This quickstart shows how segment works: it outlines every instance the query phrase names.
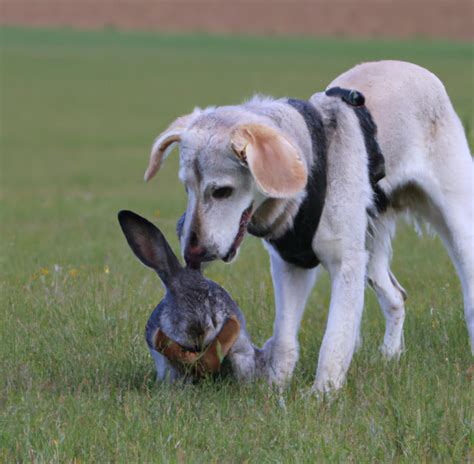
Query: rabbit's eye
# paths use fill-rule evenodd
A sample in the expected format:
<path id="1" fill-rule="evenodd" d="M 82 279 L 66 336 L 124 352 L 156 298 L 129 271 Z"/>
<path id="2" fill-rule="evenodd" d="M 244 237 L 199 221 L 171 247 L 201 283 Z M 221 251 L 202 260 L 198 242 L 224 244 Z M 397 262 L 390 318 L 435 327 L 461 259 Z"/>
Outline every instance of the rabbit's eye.
<path id="1" fill-rule="evenodd" d="M 220 187 L 215 189 L 212 193 L 212 197 L 215 199 L 223 199 L 227 198 L 231 196 L 233 192 L 233 188 L 228 186 L 224 187 Z"/>

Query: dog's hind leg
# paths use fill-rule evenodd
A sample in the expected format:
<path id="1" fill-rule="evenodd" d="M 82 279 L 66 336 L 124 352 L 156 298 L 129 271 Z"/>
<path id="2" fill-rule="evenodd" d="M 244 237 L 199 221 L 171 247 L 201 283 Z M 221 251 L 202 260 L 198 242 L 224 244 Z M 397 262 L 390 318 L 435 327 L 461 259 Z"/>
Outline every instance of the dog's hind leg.
<path id="1" fill-rule="evenodd" d="M 441 237 L 460 279 L 463 291 L 465 318 L 470 338 L 472 351 L 474 355 L 474 168 L 470 165 L 473 172 L 471 185 L 461 185 L 451 184 L 449 188 L 434 192 L 433 189 L 428 190 L 430 199 L 429 206 L 424 213 L 426 217 Z"/>
<path id="2" fill-rule="evenodd" d="M 398 358 L 404 348 L 403 329 L 405 314 L 404 302 L 407 296 L 405 291 L 390 270 L 390 261 L 392 253 L 391 241 L 395 231 L 395 219 L 393 211 L 388 211 L 373 221 L 371 225 L 371 229 L 367 239 L 367 244 L 370 255 L 367 270 L 367 278 L 369 285 L 373 288 L 380 306 L 384 313 L 386 324 L 384 339 L 381 351 L 388 358 Z"/>
<path id="3" fill-rule="evenodd" d="M 474 229 L 474 225 L 472 221 L 468 222 L 466 217 L 462 218 L 460 214 L 458 218 L 452 217 L 457 214 L 450 211 L 450 217 L 446 221 L 446 231 L 439 232 L 446 246 L 460 278 L 463 290 L 465 320 L 470 338 L 472 355 L 474 355 Z"/>
<path id="4" fill-rule="evenodd" d="M 426 160 L 425 168 L 418 174 L 416 182 L 422 201 L 418 201 L 411 205 L 419 214 L 428 220 L 439 234 L 445 245 L 460 279 L 463 291 L 465 318 L 474 355 L 474 164 L 464 132 L 463 128 L 453 109 L 448 107 L 444 119 L 436 124 L 436 135 Z"/>

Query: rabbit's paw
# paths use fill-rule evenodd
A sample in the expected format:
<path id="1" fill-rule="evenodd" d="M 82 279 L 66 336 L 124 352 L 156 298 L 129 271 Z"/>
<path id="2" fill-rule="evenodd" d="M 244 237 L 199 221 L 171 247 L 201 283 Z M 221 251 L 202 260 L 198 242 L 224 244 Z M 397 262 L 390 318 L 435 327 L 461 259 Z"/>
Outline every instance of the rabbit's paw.
<path id="1" fill-rule="evenodd" d="M 238 380 L 242 382 L 246 382 L 251 381 L 255 378 L 256 374 L 255 363 L 255 358 L 253 354 L 240 353 L 232 356 L 231 359 L 233 370 Z"/>

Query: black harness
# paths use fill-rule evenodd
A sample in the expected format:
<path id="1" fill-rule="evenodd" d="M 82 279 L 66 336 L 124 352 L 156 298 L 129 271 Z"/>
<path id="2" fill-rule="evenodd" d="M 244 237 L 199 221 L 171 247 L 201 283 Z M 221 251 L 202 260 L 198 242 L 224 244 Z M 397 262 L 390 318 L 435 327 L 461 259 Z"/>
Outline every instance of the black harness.
<path id="1" fill-rule="evenodd" d="M 314 160 L 313 166 L 306 186 L 307 194 L 300 207 L 294 219 L 293 226 L 280 238 L 268 241 L 278 252 L 285 261 L 307 269 L 316 267 L 320 261 L 313 251 L 312 243 L 315 232 L 318 227 L 325 201 L 327 180 L 326 179 L 326 159 L 327 149 L 326 134 L 321 115 L 317 109 L 307 101 L 292 99 L 287 102 L 300 113 L 304 119 L 310 133 Z"/>
<path id="2" fill-rule="evenodd" d="M 284 260 L 299 267 L 308 269 L 316 267 L 320 261 L 313 251 L 312 242 L 320 221 L 325 201 L 327 181 L 327 137 L 321 114 L 313 105 L 306 101 L 289 98 L 288 103 L 299 112 L 305 121 L 311 137 L 312 149 L 314 161 L 306 188 L 307 194 L 300 207 L 294 219 L 292 227 L 280 238 L 268 241 L 278 252 Z M 352 107 L 358 119 L 364 138 L 365 145 L 369 158 L 369 177 L 375 198 L 374 202 L 376 211 L 367 211 L 372 216 L 386 209 L 388 202 L 387 197 L 376 183 L 385 176 L 385 169 L 384 158 L 376 138 L 377 129 L 369 110 L 364 106 L 365 100 L 363 94 L 357 91 L 335 87 L 326 91 L 326 95 L 340 98 L 346 103 Z"/>
<path id="3" fill-rule="evenodd" d="M 340 98 L 352 107 L 358 119 L 364 138 L 365 147 L 368 154 L 369 168 L 369 178 L 374 194 L 374 203 L 376 211 L 369 210 L 369 214 L 374 216 L 378 213 L 385 211 L 388 205 L 388 199 L 377 183 L 385 176 L 385 160 L 377 140 L 377 127 L 370 112 L 365 105 L 365 98 L 363 94 L 355 90 L 345 89 L 338 87 L 334 87 L 329 89 L 325 92 L 327 96 L 332 96 Z"/>

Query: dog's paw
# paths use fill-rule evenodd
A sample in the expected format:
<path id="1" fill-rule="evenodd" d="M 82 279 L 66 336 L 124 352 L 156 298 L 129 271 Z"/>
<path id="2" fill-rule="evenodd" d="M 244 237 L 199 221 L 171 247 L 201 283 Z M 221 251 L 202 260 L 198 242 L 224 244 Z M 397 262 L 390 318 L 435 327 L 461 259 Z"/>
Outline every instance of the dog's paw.
<path id="1" fill-rule="evenodd" d="M 312 391 L 317 397 L 322 398 L 332 398 L 337 391 L 341 389 L 344 384 L 345 376 L 341 374 L 333 376 L 329 375 L 317 375 L 314 383 L 312 387 Z"/>
<path id="2" fill-rule="evenodd" d="M 332 394 L 338 390 L 341 389 L 344 384 L 346 376 L 346 370 L 343 363 L 338 359 L 336 358 L 331 359 L 326 358 L 319 362 L 314 383 L 312 388 L 313 392 L 324 395 L 328 395 Z"/>
<path id="3" fill-rule="evenodd" d="M 323 392 L 314 385 L 309 391 L 308 396 L 316 399 L 318 403 L 324 403 L 330 405 L 335 401 L 339 394 L 340 390 L 334 389 L 327 389 Z"/>
<path id="4" fill-rule="evenodd" d="M 294 346 L 278 344 L 271 338 L 265 344 L 262 350 L 263 352 L 265 368 L 265 372 L 268 383 L 273 386 L 280 388 L 284 388 L 290 381 L 297 361 L 299 353 L 297 344 Z"/>
<path id="5" fill-rule="evenodd" d="M 385 343 L 380 346 L 380 351 L 383 357 L 387 360 L 393 360 L 398 361 L 401 355 L 405 350 L 405 346 L 403 333 L 400 340 L 389 345 Z"/>
<path id="6" fill-rule="evenodd" d="M 401 355 L 403 350 L 399 347 L 395 347 L 389 346 L 382 344 L 379 349 L 384 359 L 388 361 L 398 361 Z"/>

